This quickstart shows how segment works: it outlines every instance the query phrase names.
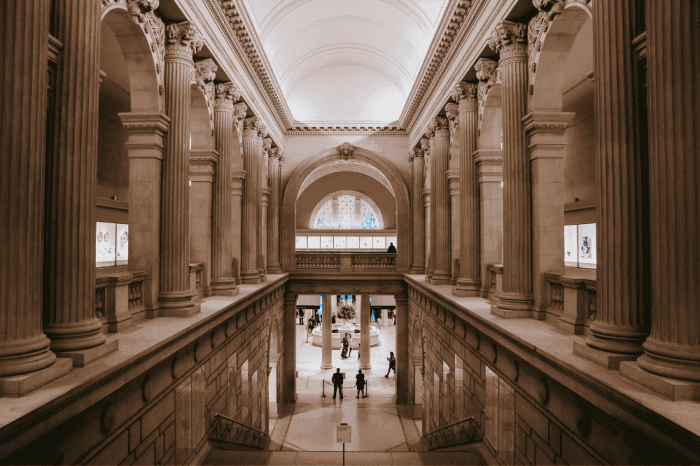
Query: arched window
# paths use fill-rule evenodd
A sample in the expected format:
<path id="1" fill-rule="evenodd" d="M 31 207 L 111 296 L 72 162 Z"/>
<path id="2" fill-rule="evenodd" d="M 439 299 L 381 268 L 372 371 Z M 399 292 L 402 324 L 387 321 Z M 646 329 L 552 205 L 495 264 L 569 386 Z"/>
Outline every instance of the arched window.
<path id="1" fill-rule="evenodd" d="M 318 211 L 315 219 L 313 223 L 314 229 L 361 229 L 370 230 L 381 229 L 380 222 L 380 217 L 372 205 L 371 201 L 351 194 L 342 194 L 327 201 Z"/>

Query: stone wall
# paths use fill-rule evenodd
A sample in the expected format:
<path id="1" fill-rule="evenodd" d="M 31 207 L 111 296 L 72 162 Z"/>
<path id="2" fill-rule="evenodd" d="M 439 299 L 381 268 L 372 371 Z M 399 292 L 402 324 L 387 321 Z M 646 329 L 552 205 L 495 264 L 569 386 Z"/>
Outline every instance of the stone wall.
<path id="1" fill-rule="evenodd" d="M 67 463 L 110 464 L 186 464 L 200 461 L 208 451 L 207 440 L 214 426 L 214 415 L 220 413 L 259 430 L 268 431 L 268 345 L 271 329 L 281 326 L 284 286 L 278 285 L 265 290 L 254 299 L 234 304 L 230 310 L 223 310 L 218 323 L 189 341 L 186 334 L 167 339 L 160 345 L 133 358 L 119 377 L 125 381 L 118 389 L 101 398 L 97 396 L 100 385 L 109 383 L 109 377 L 98 377 L 89 385 L 71 396 L 91 398 L 92 407 L 80 412 L 72 412 L 69 406 L 54 414 L 54 419 L 41 422 L 46 425 L 56 418 L 51 429 L 30 441 L 28 445 L 0 459 L 4 464 L 60 464 Z M 158 319 L 148 322 L 157 331 Z M 162 360 L 152 365 L 151 357 L 157 357 Z M 199 328 L 191 328 L 183 333 L 198 332 Z M 32 435 L 28 431 L 17 435 Z"/>

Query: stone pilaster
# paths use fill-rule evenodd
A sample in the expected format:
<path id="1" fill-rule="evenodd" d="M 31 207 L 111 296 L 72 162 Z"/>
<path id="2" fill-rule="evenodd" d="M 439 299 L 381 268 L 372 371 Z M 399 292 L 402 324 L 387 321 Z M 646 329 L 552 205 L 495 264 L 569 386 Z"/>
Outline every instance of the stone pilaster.
<path id="1" fill-rule="evenodd" d="M 411 166 L 411 211 L 413 226 L 413 263 L 411 267 L 410 272 L 414 274 L 421 274 L 425 273 L 425 211 L 422 196 L 424 165 L 423 149 L 414 148 L 409 151 L 409 162 Z"/>
<path id="2" fill-rule="evenodd" d="M 420 139 L 420 145 L 423 152 L 424 160 L 424 170 L 422 176 L 423 189 L 421 191 L 423 202 L 425 226 L 425 231 L 424 235 L 425 239 L 424 251 L 425 253 L 426 275 L 426 280 L 429 280 L 432 276 L 433 269 L 431 259 L 431 247 L 430 247 L 432 235 L 431 206 L 430 198 L 431 186 L 430 138 L 425 137 Z"/>
<path id="3" fill-rule="evenodd" d="M 649 332 L 649 322 L 643 311 L 643 271 L 644 267 L 642 237 L 642 186 L 637 89 L 636 56 L 632 43 L 635 32 L 635 0 L 611 0 L 597 3 L 593 9 L 593 33 L 594 37 L 596 150 L 598 195 L 597 218 L 598 252 L 597 279 L 596 319 L 590 328 L 592 334 L 587 340 L 588 346 L 602 351 L 632 355 L 643 352 L 642 344 Z"/>
<path id="4" fill-rule="evenodd" d="M 479 183 L 477 177 L 476 165 L 473 158 L 477 146 L 478 114 L 477 85 L 460 82 L 455 85 L 452 97 L 459 103 L 459 116 L 460 122 L 458 136 L 460 140 L 460 224 L 460 275 L 452 293 L 458 296 L 479 296 L 481 287 L 480 266 L 480 230 Z"/>
<path id="5" fill-rule="evenodd" d="M 269 273 L 277 274 L 282 273 L 282 268 L 280 264 L 280 215 L 281 175 L 282 165 L 284 153 L 281 147 L 271 148 L 268 160 L 269 186 L 270 190 L 270 199 L 268 208 L 267 241 L 267 268 Z"/>
<path id="6" fill-rule="evenodd" d="M 258 169 L 260 186 L 258 220 L 257 241 L 258 252 L 257 261 L 257 266 L 261 281 L 266 281 L 266 271 L 267 267 L 266 258 L 267 251 L 266 247 L 267 239 L 267 213 L 269 205 L 268 170 L 268 158 L 272 143 L 272 139 L 267 137 L 267 130 L 265 127 L 265 133 L 261 138 L 261 148 L 260 157 L 258 160 Z"/>
<path id="7" fill-rule="evenodd" d="M 645 354 L 638 359 L 639 365 L 647 371 L 667 377 L 700 381 L 700 292 L 699 288 L 700 266 L 696 239 L 700 226 L 700 87 L 696 76 L 700 75 L 700 3 L 674 0 L 665 3 L 650 2 L 646 4 L 650 151 L 649 156 L 649 170 L 651 225 L 651 297 L 651 333 L 643 345 Z"/>
<path id="8" fill-rule="evenodd" d="M 259 129 L 262 122 L 256 117 L 245 118 L 245 123 L 243 135 L 243 160 L 246 176 L 243 199 L 243 209 L 241 250 L 241 283 L 260 283 L 260 277 L 257 267 L 258 255 L 257 251 L 258 237 L 258 210 L 260 199 L 260 178 L 257 174 L 257 162 L 260 157 L 257 151 L 262 149 L 258 142 Z"/>
<path id="9" fill-rule="evenodd" d="M 500 54 L 499 64 L 503 89 L 503 233 L 503 290 L 498 296 L 498 303 L 491 311 L 503 317 L 522 317 L 529 316 L 534 303 L 532 288 L 532 271 L 531 204 L 532 200 L 529 155 L 525 133 L 522 126 L 522 119 L 525 115 L 528 91 L 527 46 L 527 28 L 525 24 L 502 21 L 497 26 L 488 42 L 491 49 Z"/>
<path id="10" fill-rule="evenodd" d="M 451 285 L 455 286 L 459 275 L 459 269 L 456 265 L 460 258 L 460 188 L 460 162 L 459 157 L 460 149 L 459 104 L 451 102 L 446 105 L 445 110 L 449 125 L 450 133 L 450 142 L 447 178 L 449 192 L 450 226 L 450 249 Z"/>
<path id="11" fill-rule="evenodd" d="M 216 85 L 216 98 L 214 105 L 215 147 L 219 154 L 214 180 L 213 194 L 212 241 L 212 255 L 211 278 L 210 286 L 212 295 L 232 296 L 238 293 L 232 271 L 232 241 L 233 215 L 231 191 L 232 187 L 233 162 L 235 147 L 238 143 L 233 125 L 233 105 L 240 97 L 240 92 L 234 83 L 228 82 Z"/>
<path id="12" fill-rule="evenodd" d="M 321 369 L 333 369 L 332 360 L 332 307 L 331 303 L 332 299 L 332 295 L 323 295 L 322 327 L 322 360 Z"/>
<path id="13" fill-rule="evenodd" d="M 431 255 L 433 272 L 430 281 L 434 284 L 447 284 L 451 283 L 450 244 L 450 228 L 449 189 L 447 181 L 447 176 L 449 149 L 449 132 L 447 120 L 441 117 L 434 117 L 430 122 L 426 130 L 426 136 L 430 137 L 431 145 L 431 155 L 430 159 L 431 167 Z"/>
<path id="14" fill-rule="evenodd" d="M 360 306 L 357 307 L 362 310 L 360 317 L 360 325 L 361 329 L 360 338 L 360 358 L 359 369 L 371 369 L 371 363 L 370 354 L 371 350 L 370 331 L 370 324 L 371 316 L 369 294 L 364 294 L 360 296 Z"/>
<path id="15" fill-rule="evenodd" d="M 296 306 L 298 295 L 286 291 L 284 296 L 283 321 L 283 343 L 284 347 L 283 354 L 283 381 L 282 385 L 284 403 L 295 403 L 296 399 L 296 317 L 297 315 Z"/>
<path id="16" fill-rule="evenodd" d="M 46 255 L 46 273 L 44 315 L 44 331 L 51 340 L 51 349 L 62 352 L 78 351 L 101 346 L 106 341 L 94 308 L 96 266 L 96 232 L 95 206 L 99 92 L 100 21 L 101 3 L 78 0 L 64 0 L 56 4 L 58 39 L 65 45 L 57 68 L 55 131 L 52 154 L 47 158 L 46 237 L 44 250 Z"/>
<path id="17" fill-rule="evenodd" d="M 199 305 L 195 304 L 190 286 L 189 268 L 190 258 L 189 166 L 190 146 L 190 101 L 191 79 L 193 64 L 192 57 L 203 45 L 203 41 L 195 26 L 188 22 L 177 23 L 166 26 L 165 71 L 165 110 L 171 121 L 165 142 L 165 154 L 162 165 L 161 206 L 161 238 L 160 287 L 159 300 L 163 315 L 186 316 L 199 311 Z"/>
<path id="18" fill-rule="evenodd" d="M 0 49 L 0 62 L 15 69 L 1 74 L 0 106 L 3 110 L 0 122 L 0 211 L 4 220 L 0 224 L 0 293 L 0 377 L 38 371 L 54 364 L 56 356 L 49 348 L 51 342 L 42 331 L 42 281 L 43 259 L 42 251 L 44 196 L 44 163 L 46 138 L 47 46 L 49 0 L 27 2 L 23 0 L 11 0 L 0 4 L 0 28 L 3 45 Z"/>
<path id="19" fill-rule="evenodd" d="M 242 254 L 243 206 L 244 183 L 246 175 L 244 169 L 242 147 L 243 125 L 246 117 L 247 105 L 241 102 L 233 105 L 233 111 L 234 139 L 237 143 L 234 148 L 234 156 L 232 162 L 232 189 L 231 193 L 232 199 L 232 239 L 233 275 L 238 285 L 241 281 L 240 278 Z"/>
<path id="20" fill-rule="evenodd" d="M 394 295 L 396 306 L 396 332 L 395 336 L 396 340 L 395 344 L 396 370 L 396 404 L 407 404 L 409 395 L 408 385 L 409 387 L 409 359 L 408 342 L 409 338 L 408 333 L 409 316 L 408 299 L 408 295 L 404 293 Z"/>

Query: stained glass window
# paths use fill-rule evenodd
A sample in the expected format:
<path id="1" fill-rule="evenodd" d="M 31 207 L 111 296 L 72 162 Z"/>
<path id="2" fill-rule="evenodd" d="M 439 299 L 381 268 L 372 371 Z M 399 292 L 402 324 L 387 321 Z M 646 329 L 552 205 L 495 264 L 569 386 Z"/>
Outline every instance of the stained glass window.
<path id="1" fill-rule="evenodd" d="M 355 197 L 350 195 L 338 196 L 338 224 L 337 228 L 342 229 L 351 229 L 355 228 Z"/>
<path id="2" fill-rule="evenodd" d="M 363 201 L 361 203 L 361 220 L 360 229 L 377 229 L 378 227 L 377 219 L 375 213 L 372 208 Z"/>
<path id="3" fill-rule="evenodd" d="M 315 229 L 330 229 L 332 225 L 332 201 L 328 201 L 320 210 L 317 217 L 315 224 Z"/>

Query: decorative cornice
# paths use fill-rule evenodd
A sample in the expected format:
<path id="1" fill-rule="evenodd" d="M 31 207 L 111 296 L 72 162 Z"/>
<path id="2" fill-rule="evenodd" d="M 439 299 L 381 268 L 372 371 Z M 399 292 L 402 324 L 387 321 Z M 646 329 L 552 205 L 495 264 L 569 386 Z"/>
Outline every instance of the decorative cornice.
<path id="1" fill-rule="evenodd" d="M 194 79 L 199 89 L 203 92 L 209 113 L 210 123 L 213 129 L 213 109 L 215 97 L 215 87 L 214 80 L 216 76 L 216 72 L 218 68 L 215 62 L 210 58 L 208 58 L 194 63 Z"/>
<path id="2" fill-rule="evenodd" d="M 191 61 L 194 54 L 198 52 L 204 44 L 203 38 L 194 24 L 189 21 L 168 24 L 165 29 L 166 35 L 165 58 L 174 57 L 183 58 Z"/>
<path id="3" fill-rule="evenodd" d="M 527 54 L 527 25 L 519 23 L 503 20 L 496 25 L 492 34 L 488 41 L 488 45 L 492 50 L 500 55 L 501 60 L 509 58 L 518 55 Z"/>
<path id="4" fill-rule="evenodd" d="M 342 158 L 347 161 L 348 159 L 352 158 L 352 155 L 355 149 L 356 148 L 347 142 L 346 142 L 339 146 L 338 146 L 337 150 L 338 150 L 340 158 Z"/>
<path id="5" fill-rule="evenodd" d="M 428 123 L 426 128 L 424 132 L 426 137 L 430 138 L 435 137 L 437 131 L 444 130 L 448 130 L 448 123 L 446 118 L 436 116 L 431 119 Z"/>

